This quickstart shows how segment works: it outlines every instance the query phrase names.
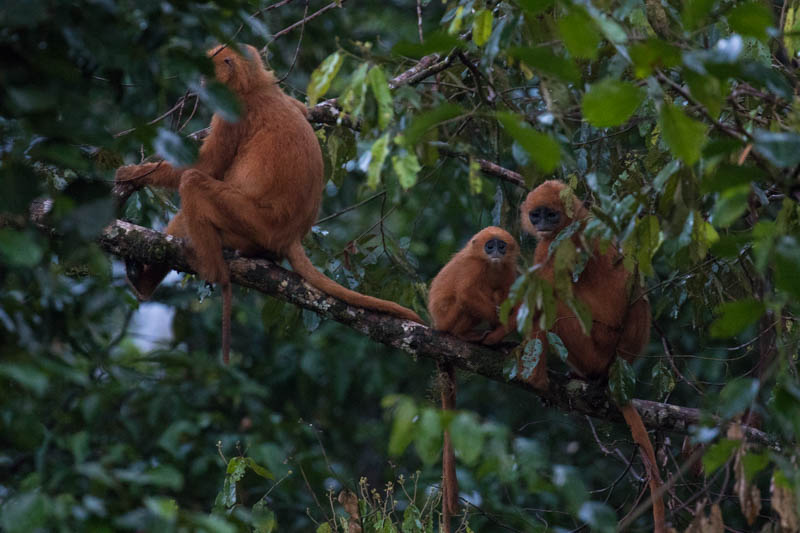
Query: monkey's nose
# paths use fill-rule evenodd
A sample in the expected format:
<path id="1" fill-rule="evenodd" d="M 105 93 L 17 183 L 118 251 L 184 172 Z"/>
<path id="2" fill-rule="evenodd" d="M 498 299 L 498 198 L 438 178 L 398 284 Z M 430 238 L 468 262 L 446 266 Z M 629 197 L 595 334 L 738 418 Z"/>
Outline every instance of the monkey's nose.
<path id="1" fill-rule="evenodd" d="M 505 242 L 499 239 L 491 239 L 486 242 L 485 247 L 485 252 L 491 257 L 499 257 L 505 254 L 506 244 Z"/>

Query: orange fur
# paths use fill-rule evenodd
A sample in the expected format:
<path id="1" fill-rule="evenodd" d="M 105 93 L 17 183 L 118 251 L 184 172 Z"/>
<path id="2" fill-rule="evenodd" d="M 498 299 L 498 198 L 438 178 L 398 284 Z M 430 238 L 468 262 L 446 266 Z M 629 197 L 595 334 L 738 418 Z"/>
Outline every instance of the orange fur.
<path id="1" fill-rule="evenodd" d="M 508 332 L 508 327 L 499 322 L 498 307 L 508 296 L 509 290 L 516 277 L 516 264 L 519 248 L 513 237 L 503 229 L 496 227 L 488 227 L 473 236 L 464 248 L 455 255 L 436 276 L 431 284 L 428 307 L 435 329 L 448 332 L 467 341 L 480 341 L 485 344 L 497 344 Z M 453 449 L 449 433 L 445 430 L 443 448 L 443 522 L 445 531 L 449 531 L 449 519 L 458 509 L 458 487 Z M 454 369 L 451 363 L 439 362 L 442 408 L 451 410 L 455 408 L 456 386 Z M 483 332 L 476 330 L 485 321 L 493 329 Z"/>
<path id="2" fill-rule="evenodd" d="M 178 189 L 181 199 L 181 208 L 165 230 L 169 234 L 189 239 L 191 251 L 190 262 L 201 277 L 223 286 L 223 358 L 228 361 L 230 310 L 230 273 L 222 254 L 222 246 L 236 249 L 246 255 L 259 255 L 266 251 L 288 258 L 294 269 L 312 285 L 350 304 L 382 311 L 422 323 L 417 314 L 395 303 L 356 293 L 333 282 L 314 268 L 302 248 L 301 241 L 316 220 L 321 202 L 324 170 L 320 145 L 307 119 L 307 108 L 281 90 L 273 73 L 265 68 L 255 47 L 245 46 L 243 56 L 228 46 L 219 46 L 207 52 L 214 64 L 215 76 L 237 96 L 244 108 L 238 122 L 228 122 L 216 113 L 212 118 L 210 135 L 203 142 L 196 162 L 191 167 L 177 168 L 163 162 L 121 167 L 115 176 L 118 182 L 131 182 L 138 187 L 148 185 Z M 139 275 L 129 280 L 141 299 L 148 299 L 169 270 L 165 265 L 144 265 Z"/>
<path id="3" fill-rule="evenodd" d="M 625 268 L 617 251 L 613 246 L 602 250 L 598 243 L 592 243 L 591 254 L 578 280 L 572 285 L 573 296 L 590 308 L 593 321 L 590 335 L 584 334 L 574 313 L 562 302 L 558 303 L 556 311 L 557 316 L 552 331 L 562 339 L 568 351 L 567 363 L 584 377 L 605 377 L 617 354 L 630 362 L 640 354 L 649 338 L 651 316 L 649 302 L 640 291 L 631 292 L 632 276 Z M 538 275 L 551 282 L 554 278 L 553 258 L 548 257 L 550 246 L 557 234 L 574 221 L 585 219 L 588 214 L 581 202 L 572 195 L 571 216 L 565 208 L 562 198 L 566 185 L 557 181 L 546 181 L 528 195 L 521 208 L 522 227 L 525 231 L 537 237 L 538 241 L 534 254 L 534 263 L 540 265 Z M 663 500 L 656 495 L 661 483 L 653 448 L 639 414 L 631 404 L 619 407 L 636 442 L 640 445 L 644 462 L 649 474 L 653 505 L 655 532 L 665 532 Z M 530 337 L 541 340 L 545 348 L 530 380 L 534 386 L 547 387 L 547 366 L 546 361 L 547 341 L 545 331 L 535 330 Z M 582 247 L 579 231 L 571 237 L 576 247 Z"/>

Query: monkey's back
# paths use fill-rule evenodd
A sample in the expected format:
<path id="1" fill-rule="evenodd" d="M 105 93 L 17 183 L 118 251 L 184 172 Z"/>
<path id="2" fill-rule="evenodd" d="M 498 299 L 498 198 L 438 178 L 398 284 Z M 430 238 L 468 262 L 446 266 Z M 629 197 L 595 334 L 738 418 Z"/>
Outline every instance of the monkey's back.
<path id="1" fill-rule="evenodd" d="M 257 203 L 260 216 L 266 217 L 275 231 L 261 237 L 263 247 L 284 256 L 291 244 L 303 238 L 316 221 L 321 202 L 324 174 L 324 166 L 320 146 L 313 129 L 293 99 L 274 86 L 246 100 L 245 123 L 241 125 L 243 140 L 233 163 L 225 175 L 224 180 L 234 185 Z"/>

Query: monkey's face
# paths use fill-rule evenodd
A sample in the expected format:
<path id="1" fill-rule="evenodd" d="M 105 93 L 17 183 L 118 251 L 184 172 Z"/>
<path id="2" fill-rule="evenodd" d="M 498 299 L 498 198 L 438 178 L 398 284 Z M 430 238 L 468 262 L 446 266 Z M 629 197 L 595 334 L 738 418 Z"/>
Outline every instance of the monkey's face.
<path id="1" fill-rule="evenodd" d="M 484 229 L 473 237 L 471 244 L 474 248 L 479 256 L 482 255 L 491 263 L 499 263 L 511 260 L 514 261 L 518 252 L 518 247 L 514 238 L 507 232 L 501 228 L 492 226 Z"/>
<path id="2" fill-rule="evenodd" d="M 567 188 L 565 184 L 557 181 L 551 180 L 543 183 L 529 193 L 521 208 L 521 223 L 524 230 L 540 239 L 551 239 L 574 220 L 565 211 L 561 193 Z M 584 212 L 582 205 L 575 199 L 572 212 L 579 218 Z"/>

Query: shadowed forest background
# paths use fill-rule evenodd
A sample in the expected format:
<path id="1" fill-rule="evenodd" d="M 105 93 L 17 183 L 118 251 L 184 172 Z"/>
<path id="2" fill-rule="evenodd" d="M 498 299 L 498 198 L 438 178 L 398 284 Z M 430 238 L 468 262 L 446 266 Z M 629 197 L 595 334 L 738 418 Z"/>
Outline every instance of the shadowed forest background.
<path id="1" fill-rule="evenodd" d="M 313 264 L 348 288 L 401 303 L 424 315 L 429 281 L 470 236 L 487 225 L 502 225 L 522 243 L 520 342 L 539 303 L 530 262 L 536 241 L 520 231 L 518 207 L 527 192 L 547 178 L 566 181 L 592 210 L 586 233 L 621 247 L 627 267 L 644 282 L 653 310 L 652 335 L 644 355 L 610 377 L 614 395 L 701 409 L 700 417 L 683 430 L 646 417 L 666 485 L 667 520 L 679 532 L 800 531 L 798 452 L 800 421 L 797 318 L 800 295 L 800 114 L 796 57 L 800 46 L 800 1 L 637 0 L 387 1 L 53 1 L 0 1 L 0 531 L 200 531 L 435 532 L 439 527 L 442 428 L 449 426 L 455 445 L 463 511 L 457 531 L 652 531 L 645 472 L 627 427 L 598 407 L 554 407 L 526 389 L 461 371 L 456 415 L 441 413 L 435 361 L 384 345 L 330 318 L 234 284 L 232 362 L 220 363 L 220 292 L 194 276 L 173 272 L 149 304 L 139 304 L 126 286 L 123 261 L 97 238 L 116 217 L 161 230 L 179 205 L 177 194 L 149 188 L 136 192 L 118 212 L 111 191 L 115 168 L 151 157 L 187 165 L 214 111 L 236 116 L 237 101 L 213 76 L 205 51 L 216 43 L 247 43 L 259 47 L 287 93 L 308 104 L 327 165 L 321 217 L 304 244 Z M 52 200 L 47 217 L 30 217 L 30 205 L 41 198 Z M 548 360 L 558 376 L 568 372 L 557 349 Z M 757 443 L 743 436 L 742 423 L 764 431 Z"/>

